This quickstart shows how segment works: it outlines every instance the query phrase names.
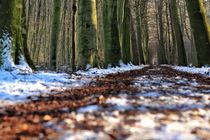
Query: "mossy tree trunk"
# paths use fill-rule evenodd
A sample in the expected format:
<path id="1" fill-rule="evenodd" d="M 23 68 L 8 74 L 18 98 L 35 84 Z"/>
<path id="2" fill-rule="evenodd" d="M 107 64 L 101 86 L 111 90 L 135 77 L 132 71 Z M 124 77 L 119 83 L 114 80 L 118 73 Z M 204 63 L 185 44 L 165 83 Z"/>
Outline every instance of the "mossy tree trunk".
<path id="1" fill-rule="evenodd" d="M 139 51 L 139 58 L 140 64 L 145 64 L 144 55 L 143 55 L 142 40 L 142 29 L 140 28 L 142 28 L 141 24 L 142 26 L 141 22 L 142 24 L 141 14 L 140 5 L 139 7 L 140 3 L 141 2 L 137 1 L 136 5 L 138 5 L 136 9 L 135 10 L 136 21 L 137 23 L 136 22 L 137 26 L 136 24 L 137 28 L 136 26 L 137 30 L 137 39 Z"/>
<path id="2" fill-rule="evenodd" d="M 97 59 L 96 61 L 97 53 L 97 21 L 96 4 L 96 0 L 77 0 L 77 9 L 76 28 L 76 64 L 78 69 L 85 69 L 87 64 L 89 64 L 94 67 L 97 66 Z"/>
<path id="3" fill-rule="evenodd" d="M 22 19 L 22 11 L 23 7 L 22 3 L 23 4 L 22 0 L 13 0 L 13 8 L 12 12 L 13 10 L 12 21 L 12 35 L 13 43 L 13 47 L 15 51 L 15 57 L 14 55 L 15 60 L 15 64 L 19 64 L 20 62 L 20 55 L 22 51 L 21 48 L 22 50 L 22 31 L 21 29 L 22 25 L 21 21 L 22 23 L 21 17 Z"/>
<path id="4" fill-rule="evenodd" d="M 52 30 L 51 37 L 50 52 L 50 67 L 52 70 L 56 70 L 57 60 L 57 49 L 58 41 L 60 22 L 61 1 L 59 0 L 53 0 L 53 15 Z"/>
<path id="5" fill-rule="evenodd" d="M 119 64 L 119 60 L 121 59 L 121 55 L 119 37 L 118 26 L 117 9 L 118 5 L 119 7 L 117 0 L 103 0 L 103 18 L 104 34 L 104 38 L 105 50 L 104 48 L 105 54 L 105 66 L 107 66 L 110 64 L 113 66 L 115 66 Z"/>
<path id="6" fill-rule="evenodd" d="M 4 32 L 5 34 L 5 31 L 11 34 L 11 32 L 12 16 L 13 2 L 5 0 L 2 1 L 2 0 L 0 2 L 0 18 L 1 16 L 0 25 L 0 31 L 1 35 L 0 33 L 1 37 Z"/>
<path id="7" fill-rule="evenodd" d="M 202 14 L 204 21 L 206 29 L 208 34 L 209 41 L 210 43 L 210 20 L 207 15 L 207 10 L 204 4 L 204 0 L 199 0 L 199 5 L 201 10 L 200 10 Z"/>
<path id="8" fill-rule="evenodd" d="M 12 23 L 12 15 L 13 3 L 10 1 L 0 1 L 0 18 L 1 16 L 0 25 L 0 40 L 1 38 L 0 47 L 0 65 L 2 66 L 4 60 L 3 59 L 2 57 L 3 49 L 8 46 L 4 46 L 3 40 L 4 42 L 4 36 L 6 32 L 6 34 L 8 33 L 10 37 L 12 33 L 11 31 L 12 31 L 11 25 Z"/>
<path id="9" fill-rule="evenodd" d="M 22 0 L 22 4 L 23 8 L 22 13 L 22 41 L 23 39 L 22 49 L 25 56 L 27 62 L 32 69 L 36 69 L 34 64 L 31 58 L 28 48 L 28 32 L 29 22 L 28 24 L 27 19 L 30 17 L 27 17 L 26 10 L 27 5 L 26 4 L 26 0 Z"/>
<path id="10" fill-rule="evenodd" d="M 199 4 L 199 0 L 186 0 L 187 7 L 190 19 L 190 22 L 192 31 L 193 39 L 195 44 L 197 59 L 198 66 L 202 66 L 207 64 L 210 65 L 210 56 L 209 58 L 210 50 L 210 43 L 208 39 L 208 35 L 207 31 L 205 27 L 205 22 L 203 17 L 201 13 L 201 10 Z"/>
<path id="11" fill-rule="evenodd" d="M 171 22 L 174 33 L 173 31 L 174 36 L 173 34 L 175 40 L 174 42 L 174 46 L 177 50 L 177 64 L 180 65 L 187 65 L 186 55 L 184 46 L 183 37 L 181 30 L 181 28 L 180 26 L 179 19 L 177 5 L 177 1 L 175 0 L 169 0 L 169 4 L 170 10 Z"/>
<path id="12" fill-rule="evenodd" d="M 24 0 L 11 0 L 9 1 L 0 1 L 0 18 L 1 16 L 0 25 L 0 33 L 1 39 L 3 35 L 8 34 L 7 36 L 8 38 L 12 38 L 11 42 L 11 46 L 9 46 L 9 44 L 6 46 L 1 46 L 1 51 L 7 47 L 12 47 L 7 49 L 10 50 L 14 50 L 14 55 L 15 64 L 20 64 L 22 60 L 23 54 L 25 55 L 23 51 L 23 38 L 22 19 L 23 1 Z M 11 51 L 10 53 L 9 51 L 7 55 L 11 55 Z M 2 43 L 1 45 L 3 45 Z M 2 65 L 2 62 L 1 63 Z"/>
<path id="13" fill-rule="evenodd" d="M 104 67 L 104 59 L 105 61 L 104 55 L 104 51 L 105 47 L 103 46 L 105 46 L 104 41 L 104 30 L 103 26 L 104 28 L 103 23 L 103 0 L 99 1 L 100 0 L 96 0 L 97 6 L 97 38 L 98 42 L 97 40 L 98 44 L 97 42 L 98 46 L 97 44 L 98 48 L 98 57 L 99 65 L 100 67 Z"/>
<path id="14" fill-rule="evenodd" d="M 130 25 L 130 12 L 128 0 L 118 0 L 117 7 L 118 26 L 119 30 L 119 36 L 121 48 L 122 61 L 125 63 L 129 63 L 131 60 L 131 42 Z"/>

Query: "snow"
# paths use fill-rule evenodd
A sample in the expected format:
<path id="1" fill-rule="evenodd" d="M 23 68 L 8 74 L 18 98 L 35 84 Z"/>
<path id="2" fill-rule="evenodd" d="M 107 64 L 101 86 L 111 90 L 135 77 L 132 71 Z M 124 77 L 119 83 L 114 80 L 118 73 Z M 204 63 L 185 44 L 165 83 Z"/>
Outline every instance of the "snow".
<path id="1" fill-rule="evenodd" d="M 17 103 L 26 101 L 29 96 L 33 99 L 34 99 L 41 94 L 43 95 L 49 93 L 57 93 L 52 91 L 64 90 L 68 88 L 73 88 L 77 87 L 82 86 L 89 83 L 89 82 L 94 79 L 91 79 L 98 76 L 104 76 L 108 74 L 143 68 L 145 66 L 135 66 L 131 64 L 125 65 L 123 64 L 119 67 L 104 69 L 91 68 L 87 71 L 78 71 L 77 74 L 81 75 L 79 76 L 73 75 L 75 74 L 70 75 L 66 73 L 59 73 L 47 71 L 41 71 L 33 72 L 24 60 L 22 56 L 20 63 L 20 65 L 14 65 L 12 70 L 8 71 L 7 71 L 3 69 L 0 70 L 0 106 L 11 105 Z M 97 108 L 92 107 L 94 108 L 89 107 L 91 108 L 82 108 L 80 111 L 84 112 L 92 110 L 96 110 Z"/>
<path id="2" fill-rule="evenodd" d="M 120 73 L 131 70 L 143 69 L 142 68 L 146 66 L 144 65 L 136 66 L 132 64 L 131 63 L 127 64 L 120 63 L 120 66 L 112 67 L 110 67 L 106 69 L 90 68 L 90 67 L 88 64 L 87 67 L 88 71 L 78 71 L 77 74 L 87 77 L 93 77 L 104 76 L 110 74 Z"/>
<path id="3" fill-rule="evenodd" d="M 84 85 L 89 80 L 81 80 L 71 79 L 68 74 L 63 73 L 47 72 L 41 71 L 34 73 L 22 73 L 17 70 L 13 71 L 5 71 L 1 70 L 0 73 L 0 98 L 1 102 L 4 102 L 3 104 L 1 103 L 1 106 L 7 104 L 12 104 L 24 101 L 30 96 L 36 96 L 41 94 L 48 93 L 53 90 L 60 89 L 64 90 L 65 89 L 71 87 L 76 87 Z"/>
<path id="4" fill-rule="evenodd" d="M 73 132 L 70 131 L 65 133 L 65 135 L 60 139 L 63 140 L 108 140 L 110 139 L 109 136 L 101 132 L 97 133 L 92 131 L 85 130 L 87 131 Z"/>
<path id="5" fill-rule="evenodd" d="M 210 76 L 210 67 L 203 67 L 199 68 L 193 67 L 177 66 L 170 66 L 173 68 L 180 71 L 185 72 L 196 74 L 200 74 L 208 76 Z"/>
<path id="6" fill-rule="evenodd" d="M 99 109 L 99 106 L 95 105 L 92 105 L 88 106 L 79 108 L 77 112 L 82 113 L 88 112 L 99 111 L 100 107 Z"/>
<path id="7" fill-rule="evenodd" d="M 8 33 L 5 33 L 1 36 L 0 41 L 0 47 L 2 51 L 1 54 L 2 62 L 1 69 L 5 69 L 10 70 L 14 69 L 15 65 L 14 63 L 11 55 L 12 51 L 12 43 L 11 38 L 10 38 Z"/>

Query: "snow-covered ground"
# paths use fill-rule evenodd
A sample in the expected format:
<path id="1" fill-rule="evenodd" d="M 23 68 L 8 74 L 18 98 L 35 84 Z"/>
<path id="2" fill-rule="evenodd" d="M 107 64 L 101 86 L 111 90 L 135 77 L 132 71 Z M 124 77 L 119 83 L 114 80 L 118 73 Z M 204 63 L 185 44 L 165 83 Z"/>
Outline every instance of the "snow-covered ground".
<path id="1" fill-rule="evenodd" d="M 17 71 L 10 71 L 12 72 L 4 71 L 0 71 L 0 103 L 1 101 L 0 106 L 17 103 L 18 102 L 24 101 L 26 100 L 28 96 L 35 96 L 41 94 L 48 93 L 53 90 L 62 90 L 71 87 L 75 87 L 80 86 L 89 81 L 85 80 L 80 80 L 72 78 L 67 74 L 63 73 L 47 72 L 41 71 L 33 73 L 21 73 Z"/>
<path id="2" fill-rule="evenodd" d="M 132 70 L 140 69 L 144 67 L 146 67 L 146 65 L 136 66 L 132 64 L 126 64 L 128 65 L 121 63 L 120 62 L 120 66 L 116 67 L 111 67 L 107 69 L 104 69 L 92 68 L 87 71 L 78 71 L 77 74 L 87 77 L 91 77 L 104 76 L 108 74 L 120 73 L 121 72 Z"/>
<path id="3" fill-rule="evenodd" d="M 210 67 L 205 67 L 199 68 L 193 67 L 179 66 L 170 66 L 173 68 L 177 70 L 190 73 L 199 74 L 210 76 Z"/>
<path id="4" fill-rule="evenodd" d="M 8 105 L 20 102 L 26 101 L 29 96 L 33 96 L 34 98 L 39 95 L 41 94 L 50 93 L 56 93 L 55 90 L 64 90 L 68 88 L 71 88 L 81 86 L 87 84 L 91 81 L 93 77 L 102 76 L 112 73 L 114 73 L 143 68 L 145 66 L 135 66 L 131 64 L 125 65 L 121 64 L 121 66 L 120 67 L 105 69 L 98 69 L 94 68 L 87 71 L 78 71 L 76 74 L 80 76 L 70 75 L 66 73 L 47 72 L 41 71 L 33 72 L 33 73 L 29 71 L 21 70 L 22 67 L 20 67 L 16 66 L 16 69 L 12 71 L 8 71 L 0 70 L 0 106 Z"/>

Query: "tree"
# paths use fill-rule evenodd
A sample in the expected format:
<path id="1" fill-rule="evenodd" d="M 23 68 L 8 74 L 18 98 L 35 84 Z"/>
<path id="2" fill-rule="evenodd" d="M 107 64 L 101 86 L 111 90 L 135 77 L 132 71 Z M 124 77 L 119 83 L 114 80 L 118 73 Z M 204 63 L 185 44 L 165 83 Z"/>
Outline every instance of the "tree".
<path id="1" fill-rule="evenodd" d="M 180 26 L 178 13 L 177 4 L 176 0 L 169 0 L 170 14 L 171 18 L 171 22 L 173 31 L 172 34 L 173 32 L 174 41 L 173 48 L 174 46 L 176 50 L 177 48 L 177 57 L 178 59 L 177 64 L 180 65 L 187 65 L 186 55 L 184 46 L 183 37 L 181 30 L 181 26 Z"/>
<path id="2" fill-rule="evenodd" d="M 121 50 L 122 61 L 125 63 L 129 63 L 131 60 L 131 42 L 130 25 L 130 17 L 129 19 L 130 15 L 131 17 L 130 12 L 128 0 L 118 0 L 117 3 L 117 15 L 118 21 L 117 19 L 119 31 L 119 38 L 120 42 Z"/>
<path id="3" fill-rule="evenodd" d="M 196 53 L 198 54 L 193 54 L 197 56 L 197 66 L 202 66 L 207 64 L 210 65 L 210 56 L 209 58 L 210 50 L 210 43 L 208 39 L 208 36 L 207 31 L 205 27 L 205 22 L 203 17 L 201 13 L 201 10 L 199 4 L 199 0 L 186 0 L 187 7 L 190 19 L 190 24 L 191 26 L 194 43 L 196 49 Z"/>
<path id="4" fill-rule="evenodd" d="M 159 30 L 157 31 L 159 31 L 158 34 L 159 47 L 158 52 L 158 58 L 159 64 L 165 64 L 167 63 L 165 51 L 164 38 L 164 27 L 163 23 L 164 25 L 163 20 L 163 0 L 158 0 L 157 5 L 158 25 Z"/>
<path id="5" fill-rule="evenodd" d="M 96 5 L 96 1 L 94 0 L 78 0 L 77 2 L 77 6 L 76 25 L 76 31 L 75 29 L 76 37 L 76 62 L 77 68 L 81 69 L 85 69 L 87 65 L 88 64 L 89 64 L 94 67 L 97 66 L 97 62 L 98 63 L 96 59 L 97 53 L 97 20 Z"/>
<path id="6" fill-rule="evenodd" d="M 135 5 L 136 9 L 135 10 L 136 22 L 137 26 L 136 24 L 137 28 L 136 26 L 137 30 L 136 28 L 137 32 L 137 42 L 139 43 L 137 43 L 139 50 L 139 58 L 140 64 L 145 64 L 144 56 L 143 54 L 143 50 L 142 45 L 143 47 L 142 42 L 142 29 L 140 28 L 142 28 L 141 24 L 142 26 L 141 12 L 140 7 L 141 1 L 137 0 L 135 1 Z"/>
<path id="7" fill-rule="evenodd" d="M 199 4 L 201 11 L 204 21 L 208 36 L 209 40 L 210 43 L 210 20 L 207 14 L 208 10 L 205 6 L 204 0 L 199 0 Z M 210 1 L 206 0 L 207 4 L 209 4 L 210 2 Z"/>
<path id="8" fill-rule="evenodd" d="M 119 37 L 118 23 L 117 12 L 117 7 L 120 5 L 117 5 L 117 0 L 103 0 L 103 19 L 104 37 L 104 41 L 105 47 L 104 51 L 105 57 L 105 66 L 107 66 L 110 64 L 113 66 L 115 66 L 119 64 L 119 60 L 121 59 L 121 55 Z"/>
<path id="9" fill-rule="evenodd" d="M 1 67 L 8 70 L 12 70 L 15 66 L 14 67 L 14 62 L 19 65 L 23 65 L 29 68 L 27 63 L 25 63 L 25 59 L 23 55 L 22 54 L 22 34 L 21 21 L 22 11 L 23 5 L 22 0 L 11 0 L 9 1 L 0 1 L 0 18 L 1 16 L 0 25 L 0 45 L 1 49 L 0 56 L 1 57 L 0 60 Z M 12 50 L 15 52 L 14 55 L 15 60 L 13 63 Z"/>
<path id="10" fill-rule="evenodd" d="M 61 1 L 59 0 L 54 0 L 53 3 L 54 7 L 53 5 L 53 16 L 52 29 L 51 38 L 50 53 L 50 67 L 53 71 L 54 70 L 56 69 L 57 57 L 57 47 L 58 41 L 59 31 L 60 17 L 60 13 Z"/>
<path id="11" fill-rule="evenodd" d="M 29 25 L 28 21 L 27 21 L 29 17 L 25 16 L 27 15 L 26 13 L 26 9 L 27 5 L 26 4 L 26 0 L 22 0 L 22 4 L 23 8 L 22 13 L 22 24 L 21 22 L 22 26 L 22 41 L 23 41 L 22 45 L 22 49 L 25 56 L 27 62 L 32 69 L 36 69 L 31 57 L 28 49 L 28 31 Z"/>
<path id="12" fill-rule="evenodd" d="M 75 47 L 76 49 L 75 44 L 75 21 L 77 8 L 76 5 L 76 0 L 73 0 L 72 8 L 73 12 L 72 17 L 72 48 L 71 46 L 72 52 L 71 63 L 72 67 L 72 71 L 76 71 L 75 58 Z"/>

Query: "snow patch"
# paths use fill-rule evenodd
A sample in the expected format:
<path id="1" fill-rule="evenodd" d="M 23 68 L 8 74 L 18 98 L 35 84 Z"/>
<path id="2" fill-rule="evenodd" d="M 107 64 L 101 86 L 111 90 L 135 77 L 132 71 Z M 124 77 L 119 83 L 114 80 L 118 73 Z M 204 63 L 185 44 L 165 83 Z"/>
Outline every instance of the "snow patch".
<path id="1" fill-rule="evenodd" d="M 1 69 L 9 70 L 13 70 L 15 66 L 15 64 L 14 63 L 11 55 L 12 51 L 12 43 L 11 38 L 10 38 L 8 33 L 4 33 L 0 39 L 0 43 L 1 55 L 2 60 Z"/>
<path id="2" fill-rule="evenodd" d="M 99 76 L 103 76 L 109 74 L 131 70 L 144 68 L 143 67 L 145 66 L 135 66 L 131 64 L 125 65 L 121 65 L 121 67 L 112 68 L 108 69 L 99 69 L 95 68 L 91 69 L 88 71 L 82 71 L 76 72 L 82 75 L 80 76 L 70 75 L 66 73 L 47 72 L 43 71 L 32 72 L 32 71 L 25 61 L 23 56 L 21 56 L 20 63 L 20 64 L 16 66 L 14 64 L 14 68 L 10 71 L 5 71 L 4 69 L 0 70 L 0 106 L 15 104 L 15 103 L 27 101 L 27 99 L 29 96 L 32 98 L 36 99 L 36 96 L 47 93 L 52 93 L 52 91 L 57 90 L 64 90 L 68 88 L 72 88 L 80 86 L 87 84 L 91 81 L 93 77 Z M 9 65 L 13 68 L 13 63 L 12 58 L 8 57 L 7 57 L 5 62 L 11 62 L 9 63 L 5 63 L 4 66 Z M 97 107 L 93 107 L 91 108 L 81 108 L 83 109 L 79 110 L 83 112 L 93 110 L 91 111 L 97 110 Z M 8 39 L 7 37 L 6 39 L 7 44 L 12 42 Z M 4 44 L 6 42 L 2 40 Z M 10 55 L 5 55 L 8 56 Z"/>
<path id="3" fill-rule="evenodd" d="M 185 72 L 196 74 L 200 74 L 210 76 L 210 67 L 204 67 L 200 68 L 192 67 L 178 66 L 169 66 L 175 69 L 180 71 Z"/>
<path id="4" fill-rule="evenodd" d="M 70 131 L 65 133 L 65 135 L 60 139 L 63 140 L 107 140 L 111 139 L 109 136 L 104 133 L 101 132 L 97 133 L 92 131 L 84 130 L 82 131 L 76 132 L 72 132 Z"/>
<path id="5" fill-rule="evenodd" d="M 77 111 L 79 113 L 93 112 L 97 111 L 101 108 L 99 106 L 95 105 L 90 105 L 88 106 L 79 108 Z"/>
<path id="6" fill-rule="evenodd" d="M 125 64 L 121 63 L 120 66 L 114 67 L 109 67 L 106 69 L 90 68 L 89 65 L 87 65 L 88 71 L 81 71 L 81 70 L 77 72 L 77 74 L 87 77 L 93 77 L 104 76 L 110 74 L 121 73 L 126 71 L 133 70 L 141 69 L 145 67 L 145 65 L 137 66 L 132 65 L 134 64 L 128 63 L 130 64 Z"/>

